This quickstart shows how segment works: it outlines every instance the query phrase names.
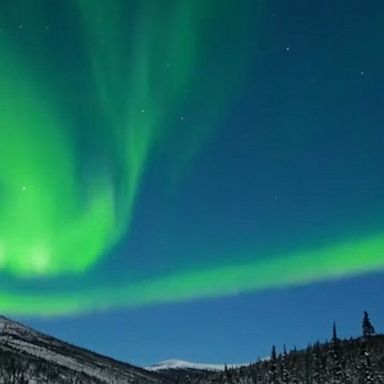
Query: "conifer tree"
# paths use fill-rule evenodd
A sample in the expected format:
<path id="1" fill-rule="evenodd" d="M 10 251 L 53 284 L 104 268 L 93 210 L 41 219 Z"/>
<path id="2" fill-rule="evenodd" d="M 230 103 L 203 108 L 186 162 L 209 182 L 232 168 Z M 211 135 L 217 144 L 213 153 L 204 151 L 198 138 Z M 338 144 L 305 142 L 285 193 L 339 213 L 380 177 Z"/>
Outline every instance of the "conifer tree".
<path id="1" fill-rule="evenodd" d="M 375 335 L 375 329 L 372 324 L 369 318 L 367 311 L 364 311 L 363 319 L 362 323 L 362 327 L 363 335 L 365 338 Z"/>
<path id="2" fill-rule="evenodd" d="M 303 384 L 304 381 L 301 372 L 300 366 L 300 362 L 298 357 L 298 353 L 296 347 L 294 347 L 292 352 L 290 354 L 290 367 L 291 384 Z"/>
<path id="3" fill-rule="evenodd" d="M 312 365 L 313 363 L 312 370 L 312 384 L 322 384 L 323 382 L 323 369 L 321 355 L 321 351 L 319 342 L 318 342 L 314 345 L 313 350 L 313 358 Z"/>
<path id="4" fill-rule="evenodd" d="M 337 331 L 336 322 L 333 322 L 332 338 L 331 342 L 332 341 L 334 343 L 338 341 L 339 340 L 337 335 Z"/>
<path id="5" fill-rule="evenodd" d="M 278 384 L 278 379 L 277 364 L 277 360 L 276 349 L 274 345 L 272 348 L 270 360 L 270 366 L 268 376 L 268 383 L 271 384 Z"/>
<path id="6" fill-rule="evenodd" d="M 344 371 L 342 365 L 342 356 L 340 348 L 340 341 L 337 336 L 337 331 L 336 324 L 334 321 L 333 326 L 332 339 L 329 350 L 329 361 L 328 368 L 330 379 L 330 384 L 345 384 L 344 375 Z"/>
<path id="7" fill-rule="evenodd" d="M 281 362 L 281 380 L 282 384 L 288 384 L 291 382 L 290 373 L 288 367 L 288 357 L 286 349 L 286 347 L 284 344 L 283 354 Z"/>

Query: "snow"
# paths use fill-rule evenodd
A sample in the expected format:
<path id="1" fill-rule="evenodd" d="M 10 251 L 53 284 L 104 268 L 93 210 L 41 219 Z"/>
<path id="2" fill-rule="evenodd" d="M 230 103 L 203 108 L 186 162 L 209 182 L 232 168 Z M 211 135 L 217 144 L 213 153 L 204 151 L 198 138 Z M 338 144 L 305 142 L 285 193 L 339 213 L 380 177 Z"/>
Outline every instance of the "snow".
<path id="1" fill-rule="evenodd" d="M 241 364 L 237 365 L 233 364 L 229 365 L 223 364 L 215 364 L 197 363 L 176 359 L 171 359 L 169 360 L 163 361 L 145 368 L 146 370 L 153 371 L 171 370 L 180 369 L 208 370 L 213 371 L 223 371 L 226 365 L 228 369 L 229 368 L 235 368 L 249 364 Z"/>
<path id="2" fill-rule="evenodd" d="M 86 374 L 90 377 L 96 378 L 104 383 L 113 384 L 140 383 L 150 383 L 157 384 L 161 381 L 152 374 L 140 369 L 91 352 L 66 343 L 52 337 L 47 336 L 39 332 L 4 317 L 0 315 L 0 341 L 1 349 L 6 351 L 9 350 L 19 352 L 21 356 L 30 356 L 46 362 L 66 368 L 73 372 L 77 372 Z"/>

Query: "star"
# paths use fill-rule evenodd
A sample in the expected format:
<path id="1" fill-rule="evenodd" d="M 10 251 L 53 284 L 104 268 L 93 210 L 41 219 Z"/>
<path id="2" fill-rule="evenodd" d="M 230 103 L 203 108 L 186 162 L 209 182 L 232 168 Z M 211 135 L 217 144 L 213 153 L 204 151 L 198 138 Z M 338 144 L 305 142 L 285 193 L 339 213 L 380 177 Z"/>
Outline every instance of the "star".
<path id="1" fill-rule="evenodd" d="M 27 190 L 26 186 L 22 186 L 22 190 L 25 191 Z"/>

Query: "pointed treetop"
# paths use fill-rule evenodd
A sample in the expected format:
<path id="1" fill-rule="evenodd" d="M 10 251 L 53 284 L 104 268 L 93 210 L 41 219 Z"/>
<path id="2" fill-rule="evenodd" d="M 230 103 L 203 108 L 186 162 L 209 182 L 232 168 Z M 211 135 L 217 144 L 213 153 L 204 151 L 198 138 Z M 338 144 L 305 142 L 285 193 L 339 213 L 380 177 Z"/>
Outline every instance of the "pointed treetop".
<path id="1" fill-rule="evenodd" d="M 333 328 L 332 337 L 332 341 L 334 342 L 338 341 L 337 331 L 336 322 L 333 322 Z"/>
<path id="2" fill-rule="evenodd" d="M 275 345 L 273 345 L 271 355 L 271 359 L 272 361 L 276 360 L 276 349 Z"/>
<path id="3" fill-rule="evenodd" d="M 373 325 L 372 324 L 367 311 L 364 311 L 362 323 L 362 329 L 364 338 L 365 337 L 369 337 L 375 335 L 375 329 Z"/>

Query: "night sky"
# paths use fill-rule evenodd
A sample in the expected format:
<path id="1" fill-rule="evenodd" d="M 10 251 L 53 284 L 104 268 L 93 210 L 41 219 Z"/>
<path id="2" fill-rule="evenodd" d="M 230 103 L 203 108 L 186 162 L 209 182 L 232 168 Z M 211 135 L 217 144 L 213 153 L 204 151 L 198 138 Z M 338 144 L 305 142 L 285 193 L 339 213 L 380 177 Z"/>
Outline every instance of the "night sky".
<path id="1" fill-rule="evenodd" d="M 384 330 L 384 307 L 379 299 L 384 289 L 384 196 L 384 107 L 383 1 L 362 1 L 256 0 L 0 0 L 0 312 L 68 341 L 140 365 L 172 358 L 209 362 L 241 363 L 268 355 L 272 344 L 301 347 L 309 342 L 328 337 L 333 319 L 339 323 L 341 336 L 358 335 L 361 312 L 368 309 L 378 329 Z"/>

